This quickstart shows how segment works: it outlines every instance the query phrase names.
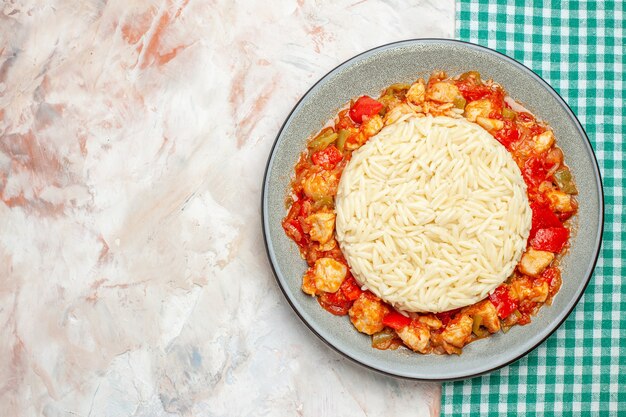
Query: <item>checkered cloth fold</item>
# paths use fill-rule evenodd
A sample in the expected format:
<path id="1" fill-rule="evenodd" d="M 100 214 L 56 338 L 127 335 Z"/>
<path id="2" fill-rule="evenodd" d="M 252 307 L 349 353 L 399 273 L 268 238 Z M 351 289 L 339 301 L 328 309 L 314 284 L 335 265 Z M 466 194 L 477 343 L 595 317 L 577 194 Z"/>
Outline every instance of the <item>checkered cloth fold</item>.
<path id="1" fill-rule="evenodd" d="M 561 327 L 544 343 L 524 358 L 509 366 L 485 376 L 443 385 L 442 416 L 480 416 L 506 412 L 521 415 L 541 415 L 626 416 L 626 301 L 623 280 L 626 275 L 623 244 L 626 240 L 623 191 L 624 167 L 624 41 L 623 29 L 625 2 L 603 1 L 522 1 L 458 0 L 457 5 L 457 35 L 460 39 L 488 46 L 516 59 L 536 72 L 557 90 L 578 116 L 593 144 L 603 176 L 606 214 L 603 246 L 592 281 L 575 310 Z"/>

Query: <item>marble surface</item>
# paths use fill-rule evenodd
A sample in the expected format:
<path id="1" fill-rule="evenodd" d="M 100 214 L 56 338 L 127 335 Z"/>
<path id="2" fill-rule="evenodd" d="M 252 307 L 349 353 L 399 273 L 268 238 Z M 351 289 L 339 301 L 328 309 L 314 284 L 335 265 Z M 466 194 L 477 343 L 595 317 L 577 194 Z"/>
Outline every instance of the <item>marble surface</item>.
<path id="1" fill-rule="evenodd" d="M 343 60 L 374 46 L 411 37 L 452 37 L 454 26 L 453 0 L 325 1 L 127 0 L 58 1 L 6 0 L 0 10 L 0 416 L 430 416 L 439 412 L 439 385 L 413 382 L 382 376 L 355 365 L 325 346 L 295 316 L 277 287 L 265 255 L 260 226 L 260 188 L 265 162 L 277 131 L 293 105 L 312 83 Z"/>

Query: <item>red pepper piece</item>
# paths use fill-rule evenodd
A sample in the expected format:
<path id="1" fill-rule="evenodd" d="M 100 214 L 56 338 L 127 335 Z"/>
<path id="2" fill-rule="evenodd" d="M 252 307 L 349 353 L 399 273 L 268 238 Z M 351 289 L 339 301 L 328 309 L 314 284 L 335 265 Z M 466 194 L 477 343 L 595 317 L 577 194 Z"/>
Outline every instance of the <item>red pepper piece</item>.
<path id="1" fill-rule="evenodd" d="M 554 212 L 546 205 L 541 204 L 536 202 L 532 202 L 530 206 L 532 211 L 532 224 L 530 232 L 529 239 L 534 238 L 538 230 L 547 228 L 556 227 L 563 227 L 562 223 Z"/>
<path id="2" fill-rule="evenodd" d="M 541 279 L 542 279 L 547 282 L 550 287 L 552 287 L 556 282 L 556 280 L 560 279 L 561 274 L 559 269 L 554 267 L 550 267 L 545 269 L 543 273 L 541 275 Z"/>
<path id="3" fill-rule="evenodd" d="M 401 314 L 394 310 L 393 310 L 383 318 L 383 324 L 396 330 L 398 330 L 411 324 L 411 319 Z"/>
<path id="4" fill-rule="evenodd" d="M 372 98 L 368 96 L 361 96 L 353 105 L 350 109 L 349 113 L 350 117 L 354 122 L 359 123 L 363 123 L 363 117 L 371 117 L 379 113 L 382 108 L 383 108 L 383 104 Z"/>
<path id="5" fill-rule="evenodd" d="M 491 294 L 489 296 L 490 301 L 493 303 L 496 308 L 499 317 L 504 319 L 511 315 L 518 307 L 518 302 L 511 297 L 508 287 L 505 285 L 501 285 Z"/>
<path id="6" fill-rule="evenodd" d="M 316 152 L 311 155 L 312 162 L 316 165 L 322 166 L 326 170 L 331 170 L 342 160 L 343 156 L 341 152 L 333 145 L 329 145 L 329 146 L 322 150 Z"/>
<path id="7" fill-rule="evenodd" d="M 286 219 L 282 225 L 284 230 L 288 237 L 290 237 L 297 244 L 302 247 L 306 246 L 308 241 L 306 235 L 302 229 L 301 225 L 299 221 L 295 219 Z"/>
<path id="8" fill-rule="evenodd" d="M 462 308 L 459 308 L 455 309 L 443 312 L 437 313 L 434 315 L 442 322 L 443 326 L 446 326 L 452 319 L 461 309 Z"/>
<path id="9" fill-rule="evenodd" d="M 334 315 L 342 316 L 347 314 L 353 303 L 351 300 L 347 299 L 342 291 L 339 290 L 334 293 L 323 293 L 317 298 L 318 302 L 324 309 L 328 311 Z"/>
<path id="10" fill-rule="evenodd" d="M 547 251 L 557 253 L 559 253 L 567 243 L 569 236 L 569 230 L 563 227 L 549 227 L 551 228 L 538 229 L 533 239 L 531 239 L 530 243 L 533 248 L 537 250 Z"/>
<path id="11" fill-rule="evenodd" d="M 353 301 L 357 299 L 360 295 L 363 292 L 358 284 L 355 280 L 352 275 L 349 275 L 343 282 L 340 287 L 340 289 L 343 293 L 347 299 Z"/>

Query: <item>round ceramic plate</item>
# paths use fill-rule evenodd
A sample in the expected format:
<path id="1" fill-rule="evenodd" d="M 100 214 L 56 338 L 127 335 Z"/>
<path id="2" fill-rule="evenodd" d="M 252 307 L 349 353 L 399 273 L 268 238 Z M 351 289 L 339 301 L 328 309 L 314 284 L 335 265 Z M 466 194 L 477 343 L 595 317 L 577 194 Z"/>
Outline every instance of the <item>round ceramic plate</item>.
<path id="1" fill-rule="evenodd" d="M 597 163 L 590 143 L 582 127 L 568 106 L 548 84 L 530 70 L 514 60 L 484 47 L 458 41 L 435 39 L 418 39 L 389 44 L 363 53 L 338 66 L 319 81 L 309 90 L 291 112 L 280 131 L 271 152 L 264 179 L 262 201 L 263 228 L 268 255 L 279 285 L 296 313 L 311 330 L 331 347 L 347 357 L 369 368 L 391 375 L 422 380 L 448 380 L 465 378 L 489 372 L 521 358 L 550 336 L 572 311 L 590 280 L 599 252 L 603 226 L 603 191 Z M 552 127 L 579 189 L 578 233 L 573 234 L 570 249 L 562 262 L 563 285 L 551 306 L 544 306 L 528 326 L 515 326 L 506 334 L 501 332 L 465 346 L 461 355 L 421 355 L 405 349 L 381 351 L 371 348 L 370 337 L 356 331 L 347 317 L 334 316 L 320 307 L 314 298 L 303 293 L 300 288 L 302 276 L 306 269 L 297 247 L 283 232 L 281 221 L 286 214 L 285 200 L 294 166 L 309 137 L 320 129 L 350 99 L 366 94 L 376 97 L 388 85 L 399 82 L 410 83 L 420 77 L 427 78 L 434 70 L 443 70 L 451 75 L 477 69 L 484 79 L 491 78 L 503 85 L 511 96 Z"/>

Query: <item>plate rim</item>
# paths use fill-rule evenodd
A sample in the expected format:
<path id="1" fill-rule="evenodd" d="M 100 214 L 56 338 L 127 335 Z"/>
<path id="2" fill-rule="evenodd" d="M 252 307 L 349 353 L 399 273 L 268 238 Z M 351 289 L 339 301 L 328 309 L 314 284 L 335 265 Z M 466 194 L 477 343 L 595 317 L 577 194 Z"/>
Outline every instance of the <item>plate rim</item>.
<path id="1" fill-rule="evenodd" d="M 269 153 L 262 180 L 261 203 L 262 230 L 265 249 L 273 275 L 283 295 L 292 309 L 309 330 L 334 351 L 360 366 L 384 375 L 402 379 L 427 382 L 441 382 L 462 380 L 476 377 L 490 373 L 516 362 L 533 351 L 555 333 L 564 323 L 579 303 L 593 277 L 601 251 L 604 233 L 605 219 L 605 197 L 602 176 L 597 157 L 589 138 L 579 119 L 569 105 L 552 86 L 534 71 L 525 65 L 503 53 L 488 47 L 474 43 L 456 39 L 442 38 L 412 38 L 383 44 L 369 49 L 351 57 L 337 65 L 321 77 L 302 94 L 285 119 L 277 133 Z M 317 332 L 308 321 L 304 318 L 295 304 L 291 300 L 278 276 L 275 257 L 269 243 L 269 224 L 267 210 L 268 174 L 272 165 L 279 140 L 285 128 L 309 93 L 339 70 L 362 57 L 373 53 L 379 50 L 385 50 L 406 45 L 419 44 L 432 44 L 441 43 L 445 44 L 460 45 L 482 52 L 490 53 L 526 72 L 548 91 L 564 108 L 575 123 L 577 129 L 585 139 L 584 144 L 592 158 L 593 164 L 594 178 L 599 191 L 599 211 L 597 220 L 600 226 L 598 237 L 594 243 L 595 253 L 582 289 L 567 312 L 558 323 L 545 336 L 541 338 L 531 347 L 507 361 L 482 371 L 462 374 L 454 377 L 440 378 L 427 378 L 396 374 L 367 364 L 343 351 Z"/>

